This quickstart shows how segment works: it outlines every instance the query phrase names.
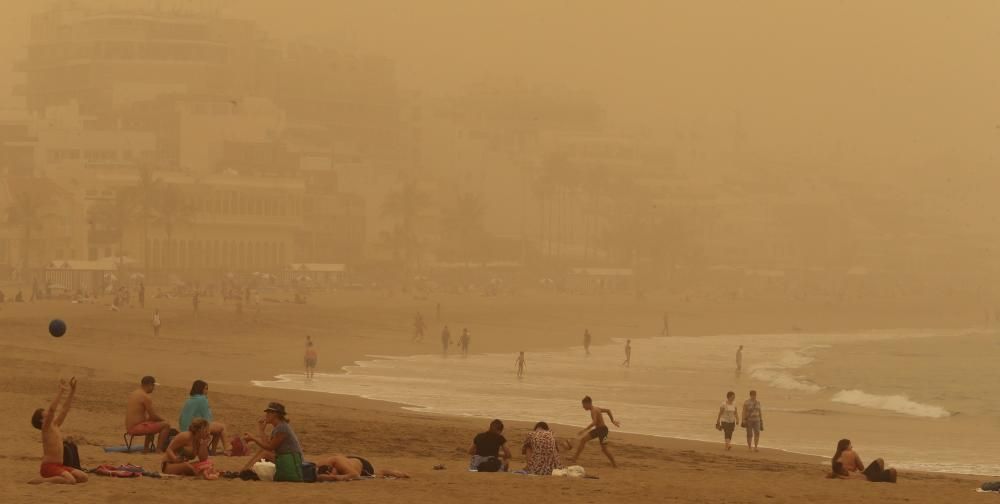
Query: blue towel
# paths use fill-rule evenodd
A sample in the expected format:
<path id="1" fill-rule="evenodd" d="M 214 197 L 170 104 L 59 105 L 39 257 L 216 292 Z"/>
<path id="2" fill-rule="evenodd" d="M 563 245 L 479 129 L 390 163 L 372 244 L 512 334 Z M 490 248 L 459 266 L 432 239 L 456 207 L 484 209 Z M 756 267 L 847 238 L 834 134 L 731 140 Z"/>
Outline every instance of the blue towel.
<path id="1" fill-rule="evenodd" d="M 119 446 L 103 447 L 104 452 L 108 453 L 115 452 L 126 453 L 137 452 L 141 452 L 144 448 L 141 443 L 137 445 L 134 445 L 130 448 L 124 445 Z"/>

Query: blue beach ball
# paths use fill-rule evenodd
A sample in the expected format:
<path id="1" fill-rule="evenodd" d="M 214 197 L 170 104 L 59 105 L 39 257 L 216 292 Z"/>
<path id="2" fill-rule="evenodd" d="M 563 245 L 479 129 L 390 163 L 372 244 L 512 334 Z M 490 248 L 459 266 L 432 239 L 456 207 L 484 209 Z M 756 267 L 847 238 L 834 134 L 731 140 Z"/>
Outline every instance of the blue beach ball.
<path id="1" fill-rule="evenodd" d="M 50 322 L 49 326 L 49 330 L 50 334 L 54 337 L 61 337 L 66 333 L 67 327 L 65 322 L 59 319 L 55 319 Z"/>

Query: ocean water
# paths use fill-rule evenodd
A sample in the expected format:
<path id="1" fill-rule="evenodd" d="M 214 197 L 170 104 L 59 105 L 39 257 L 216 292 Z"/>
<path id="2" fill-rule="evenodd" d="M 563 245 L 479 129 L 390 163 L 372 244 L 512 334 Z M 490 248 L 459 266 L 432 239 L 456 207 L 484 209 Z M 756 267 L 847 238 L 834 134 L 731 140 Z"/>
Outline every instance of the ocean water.
<path id="1" fill-rule="evenodd" d="M 1000 404 L 991 401 L 992 388 L 1000 377 L 984 351 L 984 345 L 994 356 L 999 348 L 988 334 L 973 331 L 894 330 L 838 334 L 725 335 L 706 337 L 664 337 L 632 340 L 632 367 L 622 367 L 624 339 L 591 348 L 590 357 L 580 347 L 548 352 L 528 352 L 526 376 L 516 378 L 515 354 L 376 356 L 343 368 L 343 374 L 318 374 L 308 382 L 302 374 L 286 374 L 253 384 L 264 387 L 319 391 L 401 403 L 408 409 L 439 414 L 585 425 L 590 421 L 579 401 L 589 394 L 598 405 L 611 408 L 623 427 L 616 431 L 717 442 L 723 437 L 714 429 L 715 417 L 727 391 L 733 390 L 741 404 L 750 389 L 757 389 L 766 421 L 760 446 L 829 457 L 840 437 L 850 438 L 865 460 L 883 457 L 892 467 L 998 476 Z M 745 345 L 743 373 L 735 372 L 735 353 L 738 345 Z M 746 440 L 739 428 L 733 437 L 738 450 Z"/>

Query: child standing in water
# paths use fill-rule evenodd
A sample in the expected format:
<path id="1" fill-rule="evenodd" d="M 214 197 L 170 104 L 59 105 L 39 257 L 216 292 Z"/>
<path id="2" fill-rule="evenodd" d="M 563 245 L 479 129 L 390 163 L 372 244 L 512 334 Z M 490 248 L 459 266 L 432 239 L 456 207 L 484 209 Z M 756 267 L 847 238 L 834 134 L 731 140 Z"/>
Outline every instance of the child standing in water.
<path id="1" fill-rule="evenodd" d="M 517 377 L 520 378 L 522 377 L 526 369 L 526 365 L 525 356 L 522 350 L 516 360 L 517 373 Z"/>

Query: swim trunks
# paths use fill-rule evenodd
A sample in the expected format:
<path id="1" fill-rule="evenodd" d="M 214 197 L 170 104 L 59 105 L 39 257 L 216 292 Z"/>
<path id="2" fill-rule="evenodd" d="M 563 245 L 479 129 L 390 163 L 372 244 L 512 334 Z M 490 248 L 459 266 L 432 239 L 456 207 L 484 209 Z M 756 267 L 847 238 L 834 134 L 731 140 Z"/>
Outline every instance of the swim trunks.
<path id="1" fill-rule="evenodd" d="M 362 465 L 361 476 L 370 477 L 375 475 L 374 469 L 370 462 L 365 459 L 361 457 L 353 456 L 349 456 L 346 458 L 354 459 L 360 461 Z"/>
<path id="2" fill-rule="evenodd" d="M 60 476 L 64 473 L 71 472 L 71 469 L 61 464 L 55 463 L 42 463 L 40 469 L 40 475 L 44 478 L 52 477 L 56 476 Z"/>
<path id="3" fill-rule="evenodd" d="M 606 444 L 609 431 L 608 426 L 598 426 L 591 430 L 589 434 L 590 439 L 599 439 L 601 444 Z"/>
<path id="4" fill-rule="evenodd" d="M 159 422 L 146 421 L 138 424 L 127 430 L 129 435 L 147 435 L 159 433 L 161 429 Z"/>

